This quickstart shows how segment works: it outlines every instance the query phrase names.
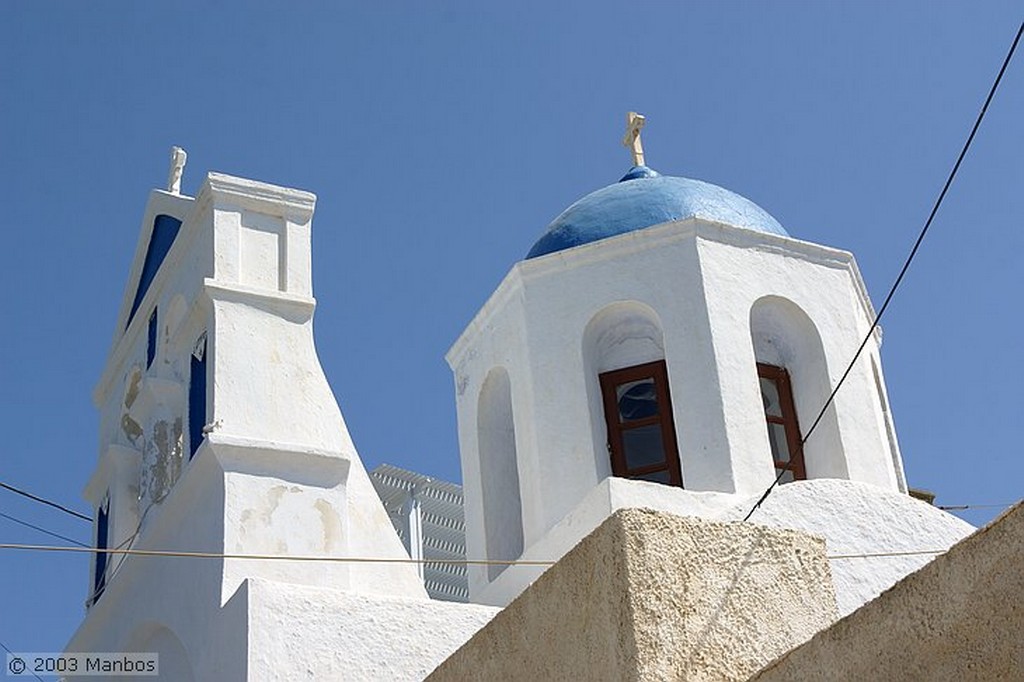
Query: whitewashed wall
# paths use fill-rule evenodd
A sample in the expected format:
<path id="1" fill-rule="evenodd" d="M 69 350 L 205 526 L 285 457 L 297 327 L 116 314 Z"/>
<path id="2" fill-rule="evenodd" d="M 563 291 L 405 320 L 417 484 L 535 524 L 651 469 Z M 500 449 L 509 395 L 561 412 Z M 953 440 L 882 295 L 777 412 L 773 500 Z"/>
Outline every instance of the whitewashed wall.
<path id="1" fill-rule="evenodd" d="M 485 523 L 473 520 L 490 514 L 483 491 L 478 412 L 482 382 L 496 366 L 507 372 L 512 399 L 524 546 L 535 544 L 611 472 L 597 375 L 603 371 L 661 358 L 666 360 L 685 489 L 751 495 L 766 488 L 774 478 L 755 366 L 757 359 L 784 363 L 792 375 L 800 425 L 806 431 L 868 330 L 873 311 L 851 253 L 788 238 L 692 219 L 636 231 L 516 264 L 446 356 L 455 375 L 467 518 L 468 556 L 488 557 L 487 547 L 502 546 L 486 538 Z M 878 361 L 879 333 L 875 333 L 831 409 L 806 445 L 808 476 L 848 478 L 895 491 L 905 487 L 895 436 L 870 364 Z M 471 598 L 484 593 L 490 581 L 483 569 L 470 570 Z"/>
<path id="2" fill-rule="evenodd" d="M 195 200 L 155 190 L 149 200 L 109 359 L 93 397 L 101 413 L 100 457 L 85 494 L 96 505 L 110 492 L 111 535 L 107 546 L 194 552 L 403 559 L 408 557 L 362 465 L 316 355 L 312 331 L 310 230 L 315 198 L 311 193 L 210 173 Z M 162 667 L 178 679 L 249 679 L 254 666 L 288 676 L 284 664 L 312 664 L 326 655 L 317 643 L 341 642 L 350 617 L 370 621 L 393 610 L 418 609 L 430 617 L 397 626 L 406 638 L 425 640 L 420 650 L 384 652 L 385 628 L 379 632 L 374 656 L 389 655 L 404 679 L 415 679 L 424 649 L 439 661 L 491 616 L 494 610 L 450 605 L 433 607 L 412 564 L 286 561 L 112 556 L 106 590 L 89 610 L 67 649 L 88 651 L 159 650 Z M 281 607 L 257 598 L 246 588 L 255 578 L 270 586 L 262 592 L 283 599 L 300 585 L 320 591 L 326 619 L 338 629 L 324 634 L 324 619 L 298 620 L 288 634 L 309 644 L 280 660 L 263 658 L 249 648 L 256 637 L 268 642 L 280 634 L 274 610 Z M 130 324 L 125 328 L 154 220 L 161 213 L 182 219 L 180 230 Z M 188 387 L 192 352 L 205 333 L 208 369 L 206 437 L 193 459 L 189 459 Z M 154 306 L 158 311 L 159 331 L 155 361 L 146 368 L 147 325 Z M 432 639 L 429 630 L 448 622 L 447 636 Z M 359 595 L 359 614 L 349 598 Z"/>

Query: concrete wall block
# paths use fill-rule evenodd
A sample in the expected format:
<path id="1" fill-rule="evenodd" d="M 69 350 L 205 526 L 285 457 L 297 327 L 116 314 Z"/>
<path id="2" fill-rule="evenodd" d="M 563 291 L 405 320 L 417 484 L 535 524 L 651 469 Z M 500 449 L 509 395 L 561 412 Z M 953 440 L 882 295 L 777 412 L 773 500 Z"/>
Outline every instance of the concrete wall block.
<path id="1" fill-rule="evenodd" d="M 509 680 L 566 679 L 664 680 L 673 679 L 746 680 L 766 662 L 805 640 L 838 618 L 823 541 L 809 535 L 746 524 L 729 524 L 675 516 L 646 510 L 619 510 L 543 575 L 434 672 L 428 680 L 498 679 Z"/>
<path id="2" fill-rule="evenodd" d="M 1008 512 L 875 599 L 773 663 L 753 679 L 759 682 L 798 680 L 854 681 L 880 679 L 897 682 L 916 680 L 1023 680 L 1024 674 L 1024 604 L 1019 597 L 1024 590 L 1024 503 L 1019 503 Z"/>

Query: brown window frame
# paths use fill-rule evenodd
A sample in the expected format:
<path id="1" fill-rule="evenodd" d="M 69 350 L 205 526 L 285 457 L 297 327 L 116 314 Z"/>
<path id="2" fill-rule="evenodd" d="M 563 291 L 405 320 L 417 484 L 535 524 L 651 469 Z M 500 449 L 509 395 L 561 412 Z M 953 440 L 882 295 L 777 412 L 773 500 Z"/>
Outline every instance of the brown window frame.
<path id="1" fill-rule="evenodd" d="M 788 462 L 779 462 L 772 457 L 777 477 L 782 475 L 783 470 L 791 470 L 794 480 L 807 480 L 801 432 L 797 418 L 789 375 L 785 368 L 764 363 L 757 363 L 757 372 L 759 379 L 765 379 L 774 382 L 779 395 L 779 400 L 782 417 L 765 414 L 766 425 L 773 423 L 783 425 L 790 457 Z M 768 434 L 770 440 L 770 430 Z"/>
<path id="2" fill-rule="evenodd" d="M 667 485 L 683 487 L 666 365 L 664 359 L 602 373 L 599 375 L 607 432 L 607 446 L 614 476 L 626 478 L 637 478 L 666 470 L 670 476 Z M 659 408 L 657 415 L 630 421 L 626 424 L 620 423 L 616 388 L 623 384 L 649 378 L 653 379 Z M 664 458 L 662 462 L 631 469 L 627 465 L 623 439 L 623 434 L 629 430 L 654 424 L 660 424 Z"/>

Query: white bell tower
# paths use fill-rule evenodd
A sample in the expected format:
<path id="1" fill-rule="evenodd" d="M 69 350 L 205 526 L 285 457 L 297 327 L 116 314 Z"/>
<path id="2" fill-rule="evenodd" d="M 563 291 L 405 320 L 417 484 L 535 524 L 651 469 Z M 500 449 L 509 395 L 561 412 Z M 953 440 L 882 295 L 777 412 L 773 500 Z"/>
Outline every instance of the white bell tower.
<path id="1" fill-rule="evenodd" d="M 102 549 L 144 549 L 229 555 L 221 558 L 193 559 L 98 554 L 93 566 L 85 619 L 70 646 L 93 651 L 161 651 L 170 667 L 205 671 L 213 680 L 220 665 L 245 666 L 247 644 L 240 642 L 238 651 L 219 650 L 212 643 L 235 642 L 238 632 L 253 632 L 258 614 L 252 585 L 293 585 L 365 596 L 427 600 L 423 586 L 363 467 L 314 349 L 310 233 L 315 201 L 314 194 L 216 173 L 209 173 L 195 198 L 179 194 L 185 153 L 175 150 L 167 191 L 151 192 L 107 364 L 93 397 L 101 415 L 99 463 L 85 491 L 96 510 L 96 544 Z M 319 558 L 359 558 L 364 561 L 254 560 L 230 555 L 262 555 Z M 216 611 L 241 600 L 240 611 Z"/>
<path id="2" fill-rule="evenodd" d="M 906 492 L 900 455 L 886 397 L 879 355 L 880 332 L 874 334 L 836 399 L 802 449 L 799 443 L 871 326 L 873 310 L 851 253 L 792 238 L 766 211 L 735 193 L 700 181 L 663 176 L 638 163 L 619 182 L 585 196 L 559 215 L 523 261 L 516 263 L 446 356 L 455 374 L 469 556 L 500 560 L 523 558 L 557 559 L 579 539 L 572 529 L 586 498 L 605 494 L 605 513 L 629 500 L 637 506 L 667 505 L 672 510 L 705 516 L 762 491 L 781 473 L 783 481 L 827 478 L 863 482 L 888 491 Z M 523 588 L 527 571 L 470 567 L 470 597 L 503 605 Z M 644 158 L 638 135 L 644 118 L 631 114 L 626 140 L 635 160 Z"/>

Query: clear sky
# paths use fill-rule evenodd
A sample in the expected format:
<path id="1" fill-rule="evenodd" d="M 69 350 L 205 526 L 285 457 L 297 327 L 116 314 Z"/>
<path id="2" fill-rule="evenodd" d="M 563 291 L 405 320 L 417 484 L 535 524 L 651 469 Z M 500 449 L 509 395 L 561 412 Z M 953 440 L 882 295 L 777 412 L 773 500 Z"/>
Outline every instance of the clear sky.
<path id="1" fill-rule="evenodd" d="M 630 163 L 620 143 L 626 110 L 644 112 L 647 163 L 659 171 L 718 183 L 759 203 L 796 237 L 853 251 L 876 306 L 881 303 L 954 161 L 1023 16 L 1020 2 L 544 3 L 232 3 L 25 2 L 0 3 L 0 479 L 92 514 L 80 495 L 96 461 L 97 415 L 90 397 L 106 358 L 149 190 L 165 185 L 170 146 L 188 149 L 183 191 L 193 195 L 209 170 L 310 190 L 319 195 L 313 229 L 316 340 L 321 359 L 367 468 L 386 462 L 452 480 L 460 478 L 452 380 L 442 356 L 500 280 L 562 209 L 584 194 L 619 179 Z M 1024 469 L 1020 442 L 1024 223 L 1024 57 L 1019 54 L 908 278 L 884 321 L 884 368 L 909 482 L 937 493 L 939 504 L 997 504 L 1021 498 Z M 17 651 L 59 651 L 81 618 L 89 575 L 86 557 L 0 550 L 0 571 L 6 595 L 0 606 L 0 642 Z M 90 525 L 0 490 L 0 511 L 89 543 Z M 0 542 L 57 542 L 0 517 Z M 993 508 L 960 514 L 973 524 L 985 523 L 1001 510 Z"/>

